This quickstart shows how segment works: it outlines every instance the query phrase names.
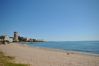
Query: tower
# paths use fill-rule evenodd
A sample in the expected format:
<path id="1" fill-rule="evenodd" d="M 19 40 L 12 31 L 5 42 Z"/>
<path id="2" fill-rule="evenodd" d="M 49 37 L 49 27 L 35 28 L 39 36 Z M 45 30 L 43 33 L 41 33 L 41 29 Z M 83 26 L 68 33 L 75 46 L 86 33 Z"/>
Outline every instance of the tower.
<path id="1" fill-rule="evenodd" d="M 13 40 L 14 42 L 18 42 L 19 41 L 18 36 L 18 32 L 14 32 L 14 36 Z"/>

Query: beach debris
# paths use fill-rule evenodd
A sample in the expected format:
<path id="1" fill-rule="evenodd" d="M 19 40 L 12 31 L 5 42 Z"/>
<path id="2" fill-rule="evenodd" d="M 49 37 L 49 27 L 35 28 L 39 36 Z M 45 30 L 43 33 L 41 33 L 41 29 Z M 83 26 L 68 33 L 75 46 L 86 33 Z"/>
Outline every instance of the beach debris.
<path id="1" fill-rule="evenodd" d="M 67 55 L 70 55 L 70 53 L 67 53 Z"/>

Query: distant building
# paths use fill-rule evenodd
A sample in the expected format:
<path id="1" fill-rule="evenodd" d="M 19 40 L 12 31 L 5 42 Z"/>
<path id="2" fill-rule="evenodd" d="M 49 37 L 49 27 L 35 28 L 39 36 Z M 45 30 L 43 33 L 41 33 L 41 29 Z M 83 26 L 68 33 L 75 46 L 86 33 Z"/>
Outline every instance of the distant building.
<path id="1" fill-rule="evenodd" d="M 9 39 L 8 35 L 4 35 L 4 41 L 9 41 Z"/>
<path id="2" fill-rule="evenodd" d="M 18 42 L 19 41 L 18 37 L 18 35 L 19 37 L 18 32 L 14 32 L 14 36 L 13 40 L 14 42 Z"/>
<path id="3" fill-rule="evenodd" d="M 25 42 L 26 41 L 27 43 L 30 39 L 31 38 L 26 38 Z"/>
<path id="4" fill-rule="evenodd" d="M 13 41 L 14 40 L 8 37 L 10 36 L 6 35 L 2 35 L 4 36 L 0 36 L 0 43 L 5 44 L 6 44 Z"/>
<path id="5" fill-rule="evenodd" d="M 13 37 L 9 37 L 9 42 L 13 42 Z"/>

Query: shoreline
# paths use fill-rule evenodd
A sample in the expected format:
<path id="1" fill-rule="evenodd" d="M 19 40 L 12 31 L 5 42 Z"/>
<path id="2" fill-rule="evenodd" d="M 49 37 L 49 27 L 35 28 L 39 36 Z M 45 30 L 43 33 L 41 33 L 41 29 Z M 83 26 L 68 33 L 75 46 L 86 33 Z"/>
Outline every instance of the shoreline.
<path id="1" fill-rule="evenodd" d="M 32 66 L 99 66 L 99 56 L 85 54 L 77 52 L 71 51 L 72 52 L 68 51 L 67 52 L 65 51 L 66 52 L 56 49 L 42 48 L 36 47 L 32 47 L 25 44 L 16 43 L 12 43 L 10 44 L 4 45 L 0 45 L 0 50 L 4 52 L 6 55 L 10 56 L 14 56 L 15 58 L 15 62 L 18 63 L 30 64 Z"/>
<path id="2" fill-rule="evenodd" d="M 58 52 L 71 53 L 75 53 L 87 55 L 94 56 L 99 56 L 99 54 L 97 53 L 93 53 L 89 52 L 79 51 L 67 50 L 60 49 L 52 48 L 41 47 L 33 46 L 28 46 L 30 45 L 23 43 L 25 44 L 21 43 L 18 43 L 22 45 L 23 45 L 27 46 L 31 48 L 37 48 L 46 50 Z"/>

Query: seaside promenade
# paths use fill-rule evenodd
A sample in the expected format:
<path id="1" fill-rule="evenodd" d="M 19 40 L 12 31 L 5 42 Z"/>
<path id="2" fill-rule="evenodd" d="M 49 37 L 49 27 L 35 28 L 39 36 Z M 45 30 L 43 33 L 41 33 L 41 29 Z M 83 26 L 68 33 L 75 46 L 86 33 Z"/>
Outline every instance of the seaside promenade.
<path id="1" fill-rule="evenodd" d="M 71 52 L 69 53 L 57 51 L 56 53 L 56 51 L 52 51 L 48 49 L 39 48 L 33 47 L 29 47 L 29 46 L 16 43 L 11 43 L 13 44 L 1 45 L 0 46 L 0 51 L 3 51 L 5 55 L 14 56 L 15 58 L 15 62 L 18 63 L 30 64 L 32 66 L 99 66 L 99 56 L 89 55 L 78 53 L 71 53 Z"/>

